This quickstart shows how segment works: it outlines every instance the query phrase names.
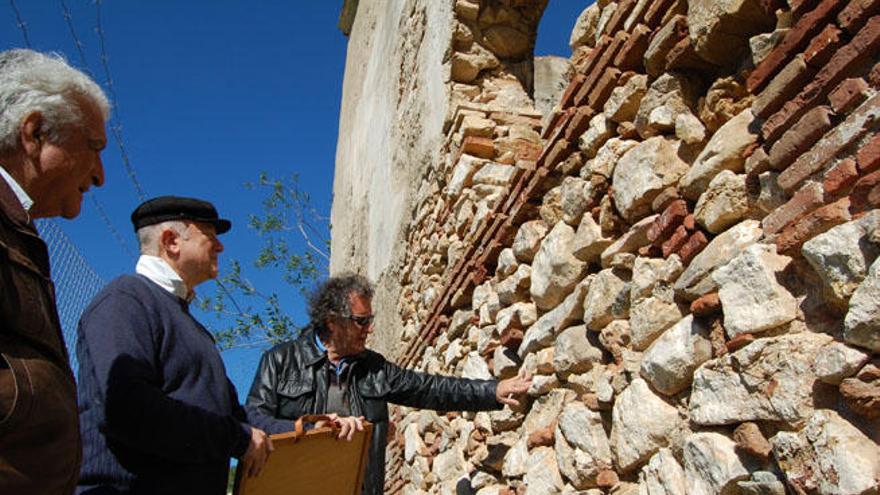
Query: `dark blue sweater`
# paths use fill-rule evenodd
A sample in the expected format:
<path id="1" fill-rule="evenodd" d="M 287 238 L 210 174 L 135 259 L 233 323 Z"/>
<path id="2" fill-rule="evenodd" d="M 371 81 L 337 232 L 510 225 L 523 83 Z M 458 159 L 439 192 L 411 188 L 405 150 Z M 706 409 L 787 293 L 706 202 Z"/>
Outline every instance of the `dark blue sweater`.
<path id="1" fill-rule="evenodd" d="M 81 432 L 84 452 L 80 483 L 77 493 L 188 494 L 225 494 L 230 457 L 241 457 L 246 450 L 251 436 L 246 415 L 239 403 L 211 334 L 188 313 L 188 304 L 141 275 L 125 275 L 114 280 L 98 294 L 83 314 L 78 329 L 77 354 L 79 361 L 79 397 Z M 268 427 L 264 417 L 256 422 Z"/>

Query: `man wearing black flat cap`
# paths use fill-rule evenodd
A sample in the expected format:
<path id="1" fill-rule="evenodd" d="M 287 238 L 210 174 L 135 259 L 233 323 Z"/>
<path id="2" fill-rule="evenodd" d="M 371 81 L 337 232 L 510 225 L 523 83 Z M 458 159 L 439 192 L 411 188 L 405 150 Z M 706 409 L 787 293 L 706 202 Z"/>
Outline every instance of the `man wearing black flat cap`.
<path id="1" fill-rule="evenodd" d="M 293 430 L 293 423 L 258 417 L 239 406 L 236 391 L 229 380 L 212 336 L 188 311 L 197 285 L 218 275 L 218 255 L 224 248 L 217 235 L 227 232 L 232 224 L 219 216 L 212 203 L 192 198 L 166 196 L 149 200 L 137 207 L 131 217 L 140 245 L 141 255 L 134 275 L 124 275 L 109 283 L 83 313 L 78 329 L 79 393 L 84 460 L 77 494 L 225 494 L 230 457 L 240 458 L 240 469 L 253 476 L 259 472 L 273 448 L 267 434 L 253 423 L 276 431 Z"/>

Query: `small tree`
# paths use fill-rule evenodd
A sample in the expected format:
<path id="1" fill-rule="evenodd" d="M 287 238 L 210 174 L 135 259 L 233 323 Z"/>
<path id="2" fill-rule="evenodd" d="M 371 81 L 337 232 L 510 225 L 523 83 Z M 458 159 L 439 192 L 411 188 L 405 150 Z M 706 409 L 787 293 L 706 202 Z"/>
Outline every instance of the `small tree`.
<path id="1" fill-rule="evenodd" d="M 259 191 L 264 194 L 260 214 L 249 214 L 248 227 L 256 231 L 263 243 L 252 264 L 258 270 L 272 269 L 278 271 L 283 282 L 302 294 L 318 279 L 329 273 L 329 218 L 312 207 L 310 195 L 300 188 L 298 174 L 283 179 L 273 178 L 263 171 L 256 183 L 245 183 L 246 189 Z M 213 331 L 222 349 L 248 346 L 271 344 L 295 337 L 300 329 L 282 307 L 279 293 L 261 291 L 243 274 L 241 262 L 232 259 L 228 270 L 217 279 L 217 290 L 210 296 L 199 300 L 199 308 L 213 313 L 226 324 L 225 328 Z"/>

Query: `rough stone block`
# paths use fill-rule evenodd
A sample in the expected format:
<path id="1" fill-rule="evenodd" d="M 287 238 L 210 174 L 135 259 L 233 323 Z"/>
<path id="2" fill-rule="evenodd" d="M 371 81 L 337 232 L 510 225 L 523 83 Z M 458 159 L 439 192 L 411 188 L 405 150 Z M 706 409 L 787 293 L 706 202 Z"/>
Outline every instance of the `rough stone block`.
<path id="1" fill-rule="evenodd" d="M 666 62 L 665 71 L 685 70 L 710 73 L 717 70 L 719 67 L 705 60 L 697 53 L 691 38 L 687 37 L 678 42 L 667 54 L 665 58 Z"/>
<path id="2" fill-rule="evenodd" d="M 830 62 L 819 71 L 813 81 L 807 85 L 795 99 L 786 103 L 782 109 L 767 119 L 762 128 L 763 135 L 768 142 L 775 141 L 779 135 L 810 108 L 822 100 L 841 81 L 850 74 L 853 70 L 880 50 L 880 16 L 876 16 L 870 19 L 867 23 L 849 43 L 837 52 Z"/>
<path id="3" fill-rule="evenodd" d="M 845 80 L 841 83 L 829 94 L 828 99 L 831 106 L 835 113 L 842 114 L 847 113 L 862 103 L 868 96 L 869 87 L 866 81 L 861 78 L 850 78 Z"/>
<path id="4" fill-rule="evenodd" d="M 804 242 L 836 226 L 852 220 L 849 210 L 850 200 L 847 196 L 832 203 L 817 209 L 801 218 L 798 222 L 790 224 L 780 232 L 774 241 L 780 254 L 795 256 L 800 255 L 800 249 Z"/>
<path id="5" fill-rule="evenodd" d="M 750 93 L 756 93 L 777 73 L 782 66 L 796 54 L 802 51 L 808 42 L 827 25 L 831 17 L 836 14 L 845 3 L 845 0 L 823 0 L 817 8 L 800 17 L 798 21 L 792 28 L 783 40 L 756 68 L 749 76 L 747 80 L 747 86 Z"/>
<path id="6" fill-rule="evenodd" d="M 859 174 L 866 174 L 872 172 L 880 167 L 880 134 L 874 134 L 867 143 L 860 148 L 856 155 L 856 161 L 858 168 Z"/>
<path id="7" fill-rule="evenodd" d="M 859 178 L 858 171 L 855 160 L 848 158 L 841 161 L 836 165 L 825 173 L 822 185 L 826 199 L 834 199 L 846 193 L 848 190 Z"/>

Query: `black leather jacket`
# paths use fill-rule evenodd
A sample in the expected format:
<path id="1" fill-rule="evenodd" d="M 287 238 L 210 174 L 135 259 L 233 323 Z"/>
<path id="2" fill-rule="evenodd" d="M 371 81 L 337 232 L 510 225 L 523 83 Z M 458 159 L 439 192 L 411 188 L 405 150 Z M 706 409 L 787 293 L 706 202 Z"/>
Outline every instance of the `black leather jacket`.
<path id="1" fill-rule="evenodd" d="M 381 354 L 367 350 L 354 358 L 349 371 L 349 398 L 352 415 L 363 416 L 374 425 L 369 458 L 366 469 L 363 494 L 382 494 L 384 484 L 385 450 L 389 416 L 387 402 L 406 406 L 439 410 L 469 410 L 473 411 L 499 409 L 502 405 L 495 398 L 496 380 L 476 380 L 425 374 L 401 368 L 387 361 Z M 328 386 L 326 373 L 320 372 L 326 364 L 326 354 L 317 348 L 313 329 L 305 329 L 298 339 L 277 345 L 263 355 L 247 400 L 247 406 L 279 419 L 293 419 L 306 414 L 323 413 L 326 402 Z"/>

